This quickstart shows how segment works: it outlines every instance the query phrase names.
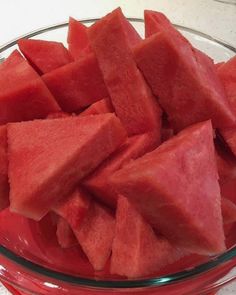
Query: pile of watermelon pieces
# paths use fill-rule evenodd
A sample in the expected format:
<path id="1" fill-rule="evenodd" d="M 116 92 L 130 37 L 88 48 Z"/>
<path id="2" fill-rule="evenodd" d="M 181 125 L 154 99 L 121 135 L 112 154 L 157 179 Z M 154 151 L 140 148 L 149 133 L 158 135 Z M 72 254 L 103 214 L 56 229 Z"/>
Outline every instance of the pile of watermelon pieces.
<path id="1" fill-rule="evenodd" d="M 236 221 L 236 57 L 216 65 L 209 56 L 193 47 L 161 12 L 145 11 L 145 39 L 140 36 L 118 8 L 89 27 L 70 17 L 67 49 L 62 43 L 32 39 L 23 39 L 18 42 L 19 50 L 15 50 L 0 66 L 0 209 L 1 229 L 14 236 L 9 224 L 15 223 L 26 236 L 27 224 L 47 223 L 53 213 L 54 219 L 53 234 L 55 238 L 54 249 L 44 235 L 44 248 L 58 261 L 76 260 L 75 249 L 84 255 L 83 265 L 87 265 L 96 273 L 105 271 L 111 275 L 129 278 L 136 278 L 152 276 L 174 264 L 193 255 L 204 257 L 220 254 L 230 247 L 228 240 L 232 235 Z M 81 274 L 80 262 L 71 261 L 71 267 Z"/>

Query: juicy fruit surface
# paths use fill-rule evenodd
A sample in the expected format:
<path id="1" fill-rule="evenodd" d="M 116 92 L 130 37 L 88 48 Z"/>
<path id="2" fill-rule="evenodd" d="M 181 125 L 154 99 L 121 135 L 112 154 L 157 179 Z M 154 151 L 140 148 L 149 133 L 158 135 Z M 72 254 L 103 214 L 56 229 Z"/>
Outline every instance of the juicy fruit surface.
<path id="1" fill-rule="evenodd" d="M 1 90 L 0 95 L 0 124 L 25 120 L 30 120 L 40 118 L 44 118 L 51 112 L 59 111 L 60 109 L 54 98 L 42 81 L 38 75 L 22 56 L 15 51 L 10 56 L 10 57 L 0 65 L 0 86 Z"/>
<path id="2" fill-rule="evenodd" d="M 106 99 L 99 100 L 99 101 L 94 103 L 87 108 L 86 110 L 81 113 L 80 112 L 80 116 L 94 115 L 99 114 L 106 113 L 110 113 L 114 112 L 113 106 L 112 106 L 109 98 L 104 98 Z"/>
<path id="3" fill-rule="evenodd" d="M 103 78 L 96 59 L 93 53 L 91 53 L 78 61 L 68 64 L 42 76 L 43 79 L 47 86 L 54 96 L 58 103 L 61 107 L 63 111 L 68 112 L 72 112 L 77 111 L 105 97 L 108 97 L 108 93 L 106 87 L 104 83 Z"/>
<path id="4" fill-rule="evenodd" d="M 35 69 L 39 74 L 43 74 L 49 72 L 70 62 L 72 62 L 72 58 L 69 53 L 67 49 L 63 45 L 63 44 L 58 42 L 48 41 L 29 39 L 22 39 L 18 41 L 18 45 L 21 51 L 30 63 Z"/>
<path id="5" fill-rule="evenodd" d="M 111 207 L 116 209 L 116 204 L 118 195 L 114 189 L 110 184 L 109 179 L 112 174 L 116 171 L 120 169 L 126 164 L 132 160 L 137 158 L 152 150 L 158 146 L 159 142 L 155 137 L 155 134 L 145 134 L 133 136 L 127 139 L 126 143 L 123 144 L 120 149 L 113 154 L 105 161 L 90 175 L 83 181 L 83 185 L 91 192 L 101 201 Z"/>
<path id="6" fill-rule="evenodd" d="M 126 128 L 129 135 L 139 134 L 156 130 L 160 133 L 160 121 L 161 111 L 155 99 L 135 63 L 130 45 L 127 39 L 124 27 L 124 17 L 120 10 L 116 10 L 100 20 L 90 27 L 88 33 L 92 48 L 95 53 L 104 78 L 105 83 L 109 92 L 113 106 L 117 115 Z"/>
<path id="7" fill-rule="evenodd" d="M 62 200 L 53 208 L 55 212 L 64 218 L 73 231 L 79 243 L 95 270 L 103 270 L 111 253 L 111 247 L 114 234 L 114 226 L 115 220 L 110 211 L 100 204 L 93 200 L 89 194 L 79 187 L 69 197 Z M 62 237 L 62 241 L 67 243 L 69 236 L 68 235 Z"/>
<path id="8" fill-rule="evenodd" d="M 106 208 L 100 204 L 95 201 L 91 201 L 87 210 L 84 217 L 78 225 L 73 224 L 72 227 L 74 233 L 81 247 L 96 271 L 103 270 L 111 253 L 112 246 L 112 242 L 114 237 L 115 223 L 115 219 L 111 212 Z M 84 194 L 84 197 L 90 198 L 90 196 Z"/>
<path id="9" fill-rule="evenodd" d="M 69 21 L 69 25 L 67 41 L 69 49 L 70 54 L 73 56 L 74 60 L 81 58 L 82 54 L 85 50 L 85 49 L 89 47 L 89 42 L 88 37 L 87 28 L 85 25 L 71 17 L 70 17 Z"/>
<path id="10" fill-rule="evenodd" d="M 218 182 L 218 174 L 215 161 L 212 128 L 210 121 L 208 121 L 191 126 L 163 144 L 159 148 L 137 160 L 127 165 L 122 169 L 113 174 L 111 178 L 111 182 L 120 194 L 124 194 L 136 207 L 151 224 L 165 236 L 174 243 L 196 253 L 205 254 L 209 254 L 218 253 L 225 250 L 224 237 L 222 222 L 221 203 L 220 189 Z"/>
<path id="11" fill-rule="evenodd" d="M 143 277 L 154 273 L 166 265 L 172 263 L 180 258 L 184 255 L 178 249 L 173 247 L 165 238 L 157 236 L 151 227 L 129 202 L 125 197 L 119 196 L 116 215 L 116 225 L 115 236 L 112 248 L 111 273 L 117 274 L 131 278 Z"/>
<path id="12" fill-rule="evenodd" d="M 67 197 L 61 200 L 54 206 L 53 211 L 54 211 L 68 222 L 71 227 L 77 229 L 81 226 L 80 225 L 87 214 L 88 211 L 90 206 L 91 199 L 88 194 L 85 193 L 81 188 L 77 188 L 74 192 Z"/>
<path id="13" fill-rule="evenodd" d="M 45 120 L 39 120 L 28 122 L 17 123 L 8 125 L 9 161 L 9 170 L 10 192 L 11 210 L 22 214 L 33 219 L 38 220 L 44 216 L 60 198 L 65 196 L 72 191 L 78 181 L 88 174 L 100 163 L 119 147 L 125 139 L 126 134 L 118 119 L 112 114 L 106 114 L 102 115 L 81 117 L 71 117 L 63 119 Z M 98 153 L 94 154 L 94 148 Z"/>
<path id="14" fill-rule="evenodd" d="M 168 115 L 168 117 L 176 130 L 180 130 L 190 125 L 204 120 L 211 119 L 214 127 L 227 127 L 235 124 L 235 116 L 231 110 L 230 105 L 223 88 L 217 76 L 215 67 L 211 59 L 199 51 L 190 46 L 189 42 L 168 30 L 165 30 L 160 33 L 152 36 L 142 42 L 135 50 L 135 57 L 138 65 L 152 89 L 153 93 L 159 97 L 159 102 Z"/>

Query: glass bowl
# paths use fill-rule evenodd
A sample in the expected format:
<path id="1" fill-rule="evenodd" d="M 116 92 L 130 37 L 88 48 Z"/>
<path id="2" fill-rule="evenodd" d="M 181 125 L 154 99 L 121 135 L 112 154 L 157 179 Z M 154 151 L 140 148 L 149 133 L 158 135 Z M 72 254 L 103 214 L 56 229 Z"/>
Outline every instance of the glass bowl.
<path id="1" fill-rule="evenodd" d="M 207 261 L 181 271 L 160 276 L 136 280 L 104 279 L 84 277 L 63 273 L 44 266 L 36 259 L 25 259 L 20 253 L 19 249 L 16 250 L 16 239 L 33 251 L 33 242 L 24 238 L 18 224 L 15 224 L 13 220 L 11 230 L 15 227 L 15 237 L 12 241 L 5 233 L 0 232 L 0 279 L 7 285 L 13 286 L 17 290 L 15 294 L 40 294 L 61 295 L 68 294 L 73 295 L 120 294 L 130 294 L 130 293 L 150 295 L 177 295 L 212 294 L 224 285 L 235 279 L 236 275 L 232 271 L 236 265 L 236 247 L 233 245 L 224 253 L 218 256 L 213 257 Z M 236 50 L 233 46 L 206 34 L 183 26 L 175 25 L 192 43 L 196 47 L 209 55 L 217 62 L 225 61 L 236 54 Z M 68 22 L 37 30 L 10 42 L 0 47 L 0 61 L 5 59 L 17 46 L 17 40 L 23 37 L 47 40 L 61 41 L 66 45 L 67 30 Z M 142 36 L 144 29 L 143 19 L 135 18 L 129 18 L 129 19 Z M 91 24 L 97 19 L 87 19 L 81 21 L 87 25 Z M 47 252 L 46 246 L 41 252 Z M 236 226 L 233 230 L 236 232 Z"/>

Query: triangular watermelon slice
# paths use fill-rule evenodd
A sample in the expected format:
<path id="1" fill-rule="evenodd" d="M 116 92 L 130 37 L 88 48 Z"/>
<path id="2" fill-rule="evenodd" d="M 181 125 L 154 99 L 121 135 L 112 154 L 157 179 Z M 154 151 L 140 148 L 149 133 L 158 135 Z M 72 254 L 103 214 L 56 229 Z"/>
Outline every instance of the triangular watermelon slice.
<path id="1" fill-rule="evenodd" d="M 91 51 L 91 50 L 89 46 L 89 43 L 87 31 L 87 27 L 80 22 L 75 19 L 71 17 L 69 19 L 69 23 L 67 41 L 69 47 L 69 51 L 72 56 L 73 56 L 74 60 L 81 58 L 82 54 L 85 50 L 86 48 L 87 52 Z"/>
<path id="2" fill-rule="evenodd" d="M 75 112 L 105 97 L 108 97 L 109 95 L 103 80 L 102 74 L 100 70 L 96 59 L 93 53 L 92 53 L 75 62 L 68 64 L 42 76 L 43 79 L 49 89 L 55 97 L 64 112 Z"/>
<path id="3" fill-rule="evenodd" d="M 163 13 L 155 11 L 147 10 L 144 11 L 145 27 L 145 37 L 147 38 L 154 34 L 161 32 L 163 30 L 171 30 L 173 34 L 174 33 L 178 32 L 174 27 L 169 20 Z"/>
<path id="4" fill-rule="evenodd" d="M 91 199 L 91 196 L 82 189 L 78 187 L 73 194 L 59 202 L 53 209 L 58 214 L 64 218 L 68 222 L 84 252 L 93 266 L 95 270 L 102 270 L 104 267 L 111 253 L 112 242 L 114 235 L 114 227 L 115 221 L 110 211 L 95 201 Z M 62 242 L 66 242 L 69 238 L 61 233 L 62 238 Z"/>
<path id="5" fill-rule="evenodd" d="M 226 91 L 227 96 L 230 102 L 233 111 L 236 115 L 236 56 L 234 56 L 234 57 L 225 63 L 224 63 L 217 69 L 217 73 L 220 79 L 223 84 Z"/>
<path id="6" fill-rule="evenodd" d="M 128 197 L 129 199 L 152 225 L 177 246 L 183 247 L 194 253 L 205 254 L 213 254 L 221 252 L 225 250 L 223 226 L 221 208 L 221 199 L 220 190 L 218 182 L 218 175 L 215 158 L 215 152 L 213 142 L 213 132 L 210 120 L 196 124 L 184 130 L 176 136 L 164 143 L 154 151 L 128 164 L 122 169 L 114 173 L 110 180 L 117 192 Z"/>
<path id="7" fill-rule="evenodd" d="M 73 117 L 50 120 L 38 120 L 27 122 L 8 124 L 9 164 L 10 196 L 10 207 L 12 211 L 20 213 L 25 216 L 38 220 L 42 218 L 52 207 L 59 199 L 64 197 L 73 191 L 78 181 L 87 175 L 122 144 L 126 138 L 126 133 L 119 120 L 114 114 L 104 114 L 102 115 L 79 117 Z"/>
<path id="8" fill-rule="evenodd" d="M 115 219 L 111 212 L 106 208 L 100 204 L 95 201 L 91 201 L 91 204 L 84 219 L 78 228 L 73 228 L 74 233 L 81 247 L 88 258 L 89 262 L 93 265 L 95 271 L 103 270 L 110 256 L 111 252 L 115 229 Z"/>
<path id="9" fill-rule="evenodd" d="M 60 109 L 54 98 L 45 85 L 39 76 L 22 56 L 15 50 L 0 66 L 0 124 L 4 124 L 10 122 L 29 120 L 46 117 L 51 112 L 59 111 Z"/>
<path id="10" fill-rule="evenodd" d="M 120 9 L 117 9 L 98 21 L 88 29 L 88 33 L 91 46 L 95 53 L 108 90 L 116 113 L 124 125 L 129 135 L 133 135 L 156 131 L 158 133 L 160 133 L 160 123 L 161 111 L 155 98 L 152 94 L 143 77 L 137 67 L 133 58 L 132 47 L 127 36 L 125 26 L 126 20 Z"/>
<path id="11" fill-rule="evenodd" d="M 94 103 L 87 108 L 86 110 L 81 113 L 80 112 L 80 116 L 94 115 L 99 114 L 106 113 L 110 113 L 114 112 L 113 106 L 112 106 L 109 98 L 104 98 L 106 99 L 99 100 L 99 101 Z"/>
<path id="12" fill-rule="evenodd" d="M 105 161 L 90 175 L 83 181 L 83 185 L 92 193 L 99 199 L 104 203 L 115 209 L 118 195 L 114 189 L 110 184 L 109 179 L 112 174 L 116 171 L 120 169 L 126 164 L 132 160 L 137 158 L 152 150 L 158 146 L 159 142 L 156 138 L 154 134 L 146 134 L 138 135 L 128 138 L 125 144 Z"/>
<path id="13" fill-rule="evenodd" d="M 21 51 L 29 62 L 40 75 L 49 72 L 66 64 L 72 62 L 72 58 L 67 50 L 62 43 L 58 42 L 42 40 L 30 39 L 22 39 L 18 41 L 18 45 Z"/>
<path id="14" fill-rule="evenodd" d="M 60 217 L 58 217 L 57 225 L 57 229 L 56 233 L 58 242 L 61 247 L 64 248 L 69 248 L 78 245 L 78 242 L 69 224 L 64 218 Z"/>
<path id="15" fill-rule="evenodd" d="M 235 125 L 235 116 L 232 111 L 221 82 L 217 76 L 215 67 L 211 59 L 201 52 L 193 48 L 189 42 L 179 34 L 173 33 L 172 30 L 162 30 L 161 33 L 155 34 L 141 42 L 135 49 L 135 56 L 137 64 L 144 75 L 154 94 L 159 97 L 159 102 L 168 115 L 169 121 L 176 130 L 180 130 L 194 123 L 209 119 L 212 119 L 213 126 L 221 128 Z"/>
<path id="16" fill-rule="evenodd" d="M 0 63 L 0 70 L 3 74 L 4 71 L 9 71 L 13 70 L 15 66 L 16 66 L 25 60 L 18 50 L 15 49 L 6 60 L 3 61 L 5 62 Z"/>
<path id="17" fill-rule="evenodd" d="M 5 124 L 4 126 L 0 126 L 0 210 L 4 209 L 9 206 L 9 193 L 8 174 L 8 167 L 7 148 L 7 130 Z"/>
<path id="18" fill-rule="evenodd" d="M 129 202 L 125 197 L 121 196 L 118 200 L 118 204 L 116 214 L 116 225 L 115 236 L 112 248 L 111 269 L 111 273 L 121 275 L 130 278 L 138 278 L 153 274 L 166 265 L 174 262 L 179 259 L 184 255 L 184 251 L 181 252 L 179 249 L 175 248 L 164 238 L 156 235 L 151 227 Z"/>
<path id="19" fill-rule="evenodd" d="M 78 229 L 89 209 L 91 200 L 90 199 L 89 195 L 85 193 L 82 189 L 78 187 L 74 192 L 67 197 L 61 200 L 53 207 L 53 211 L 54 211 L 68 222 L 68 223 L 72 228 L 76 228 Z"/>

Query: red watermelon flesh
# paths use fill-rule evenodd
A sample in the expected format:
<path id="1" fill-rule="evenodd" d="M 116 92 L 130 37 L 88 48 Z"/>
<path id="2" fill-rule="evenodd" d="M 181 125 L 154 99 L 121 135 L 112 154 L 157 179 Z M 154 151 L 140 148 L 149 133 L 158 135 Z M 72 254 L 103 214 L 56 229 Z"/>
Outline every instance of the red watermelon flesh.
<path id="1" fill-rule="evenodd" d="M 66 64 L 72 62 L 72 58 L 67 50 L 62 43 L 58 42 L 48 41 L 44 40 L 26 39 L 22 39 L 18 41 L 18 45 L 21 51 L 29 62 L 40 75 L 49 72 Z"/>
<path id="2" fill-rule="evenodd" d="M 0 124 L 4 124 L 10 122 L 20 121 L 46 117 L 48 113 L 59 111 L 60 109 L 54 98 L 38 75 L 23 57 L 15 50 L 0 66 L 0 89 L 1 87 L 0 96 Z"/>
<path id="3" fill-rule="evenodd" d="M 7 130 L 5 124 L 4 126 L 0 126 L 0 210 L 4 209 L 9 206 L 9 193 L 8 174 L 8 167 L 7 148 Z"/>
<path id="4" fill-rule="evenodd" d="M 56 223 L 50 213 L 39 222 L 34 221 L 17 214 L 13 213 L 6 209 L 0 213 L 0 243 L 17 254 L 36 263 L 58 271 L 83 276 L 94 276 L 94 270 L 79 246 L 67 249 L 62 249 L 58 244 L 56 234 Z"/>
<path id="5" fill-rule="evenodd" d="M 234 113 L 236 114 L 236 56 L 235 56 L 222 65 L 217 69 L 217 73 L 220 79 L 224 86 L 227 96 L 229 100 Z"/>
<path id="6" fill-rule="evenodd" d="M 3 74 L 4 71 L 8 71 L 13 70 L 13 68 L 23 61 L 24 61 L 24 59 L 18 50 L 14 50 L 6 60 L 3 61 L 5 62 L 0 63 L 0 70 Z"/>
<path id="7" fill-rule="evenodd" d="M 181 35 L 174 27 L 169 20 L 163 13 L 155 11 L 147 10 L 144 11 L 145 25 L 145 37 L 147 38 L 154 34 L 158 33 L 164 30 L 170 30 L 172 34 L 173 33 L 176 34 Z M 183 36 L 182 37 L 185 39 Z"/>
<path id="8" fill-rule="evenodd" d="M 57 228 L 56 232 L 57 238 L 59 245 L 63 248 L 69 248 L 78 245 L 78 242 L 70 226 L 66 220 L 61 217 L 59 217 L 57 223 Z"/>
<path id="9" fill-rule="evenodd" d="M 224 62 L 218 62 L 220 63 L 216 63 L 215 66 L 217 70 L 223 65 L 226 63 Z"/>
<path id="10" fill-rule="evenodd" d="M 110 14 L 98 21 L 88 29 L 91 46 L 95 53 L 101 70 L 103 74 L 104 80 L 110 95 L 112 104 L 118 117 L 124 125 L 129 135 L 142 134 L 142 133 L 155 131 L 160 134 L 160 124 L 161 111 L 154 96 L 152 94 L 143 77 L 137 67 L 133 58 L 133 54 L 124 27 L 125 18 L 120 9 L 116 9 Z"/>
<path id="11" fill-rule="evenodd" d="M 111 207 L 115 209 L 118 195 L 114 189 L 110 184 L 109 179 L 111 175 L 133 159 L 135 159 L 141 156 L 157 147 L 159 143 L 155 138 L 154 134 L 141 134 L 143 135 L 138 135 L 128 138 L 125 144 L 105 161 L 90 175 L 83 181 L 83 185 L 95 196 L 101 201 Z"/>
<path id="12" fill-rule="evenodd" d="M 228 200 L 230 199 L 222 198 L 221 202 L 222 210 L 223 220 L 224 224 L 228 224 L 236 222 L 236 203 L 235 205 L 232 201 Z"/>
<path id="13" fill-rule="evenodd" d="M 80 116 L 94 115 L 99 114 L 106 113 L 110 113 L 114 112 L 113 106 L 111 105 L 109 97 L 104 99 L 100 100 L 99 101 L 94 103 L 87 108 L 86 110 L 81 113 L 80 112 Z"/>
<path id="14" fill-rule="evenodd" d="M 79 117 L 73 117 L 50 120 L 38 120 L 27 122 L 8 124 L 9 164 L 10 198 L 10 206 L 11 210 L 33 219 L 40 220 L 52 207 L 60 199 L 72 192 L 79 180 L 86 176 L 91 172 L 105 159 L 121 145 L 126 140 L 126 134 L 118 118 L 111 114 L 104 114 L 102 115 Z"/>
<path id="15" fill-rule="evenodd" d="M 229 102 L 225 94 L 222 84 L 217 76 L 215 67 L 211 59 L 201 52 L 193 48 L 181 35 L 172 33 L 170 30 L 163 30 L 162 32 L 154 35 L 143 41 L 135 49 L 135 54 L 137 65 L 141 70 L 152 89 L 154 94 L 158 96 L 161 105 L 167 114 L 170 122 L 177 131 L 194 123 L 212 118 L 213 126 L 217 128 L 232 126 L 235 124 L 235 117 L 231 110 Z"/>
<path id="16" fill-rule="evenodd" d="M 64 118 L 72 116 L 73 114 L 66 113 L 61 111 L 62 112 L 54 112 L 49 114 L 46 119 L 53 119 Z"/>
<path id="17" fill-rule="evenodd" d="M 95 56 L 91 53 L 78 61 L 68 64 L 42 76 L 43 79 L 49 89 L 55 97 L 64 112 L 74 112 L 95 102 L 105 97 L 108 97 L 108 93 L 100 70 Z"/>
<path id="18" fill-rule="evenodd" d="M 80 22 L 75 19 L 71 17 L 69 19 L 69 23 L 67 41 L 69 47 L 69 51 L 75 60 L 79 59 L 84 51 L 86 49 L 89 47 L 89 43 L 87 31 L 87 27 Z M 91 51 L 91 49 L 88 50 Z"/>
<path id="19" fill-rule="evenodd" d="M 111 274 L 116 274 L 130 278 L 138 278 L 150 275 L 156 272 L 163 267 L 179 259 L 183 254 L 179 249 L 175 248 L 164 238 L 156 235 L 151 227 L 129 202 L 126 198 L 121 196 L 118 201 L 116 216 L 116 225 L 115 236 L 112 247 L 111 270 Z"/>
<path id="20" fill-rule="evenodd" d="M 223 226 L 221 208 L 221 199 L 220 190 L 218 182 L 218 175 L 215 158 L 215 152 L 213 142 L 213 133 L 212 126 L 210 121 L 200 123 L 196 124 L 184 130 L 176 136 L 162 144 L 159 148 L 128 164 L 122 169 L 114 173 L 110 179 L 111 183 L 118 193 L 122 194 L 128 198 L 151 224 L 167 238 L 178 246 L 185 248 L 191 252 L 199 254 L 213 254 L 221 252 L 225 250 Z"/>
<path id="21" fill-rule="evenodd" d="M 95 271 L 103 270 L 111 254 L 112 244 L 114 236 L 115 226 L 115 219 L 109 210 L 100 204 L 94 201 L 92 201 L 89 209 L 87 214 L 78 228 L 73 228 L 74 233 L 81 247 L 88 258 L 88 259 L 93 266 Z"/>
<path id="22" fill-rule="evenodd" d="M 90 206 L 91 201 L 89 195 L 84 192 L 81 188 L 77 188 L 72 194 L 67 197 L 62 199 L 53 207 L 53 211 L 54 211 L 60 216 L 65 219 L 72 228 L 77 228 L 77 230 L 85 217 Z"/>

